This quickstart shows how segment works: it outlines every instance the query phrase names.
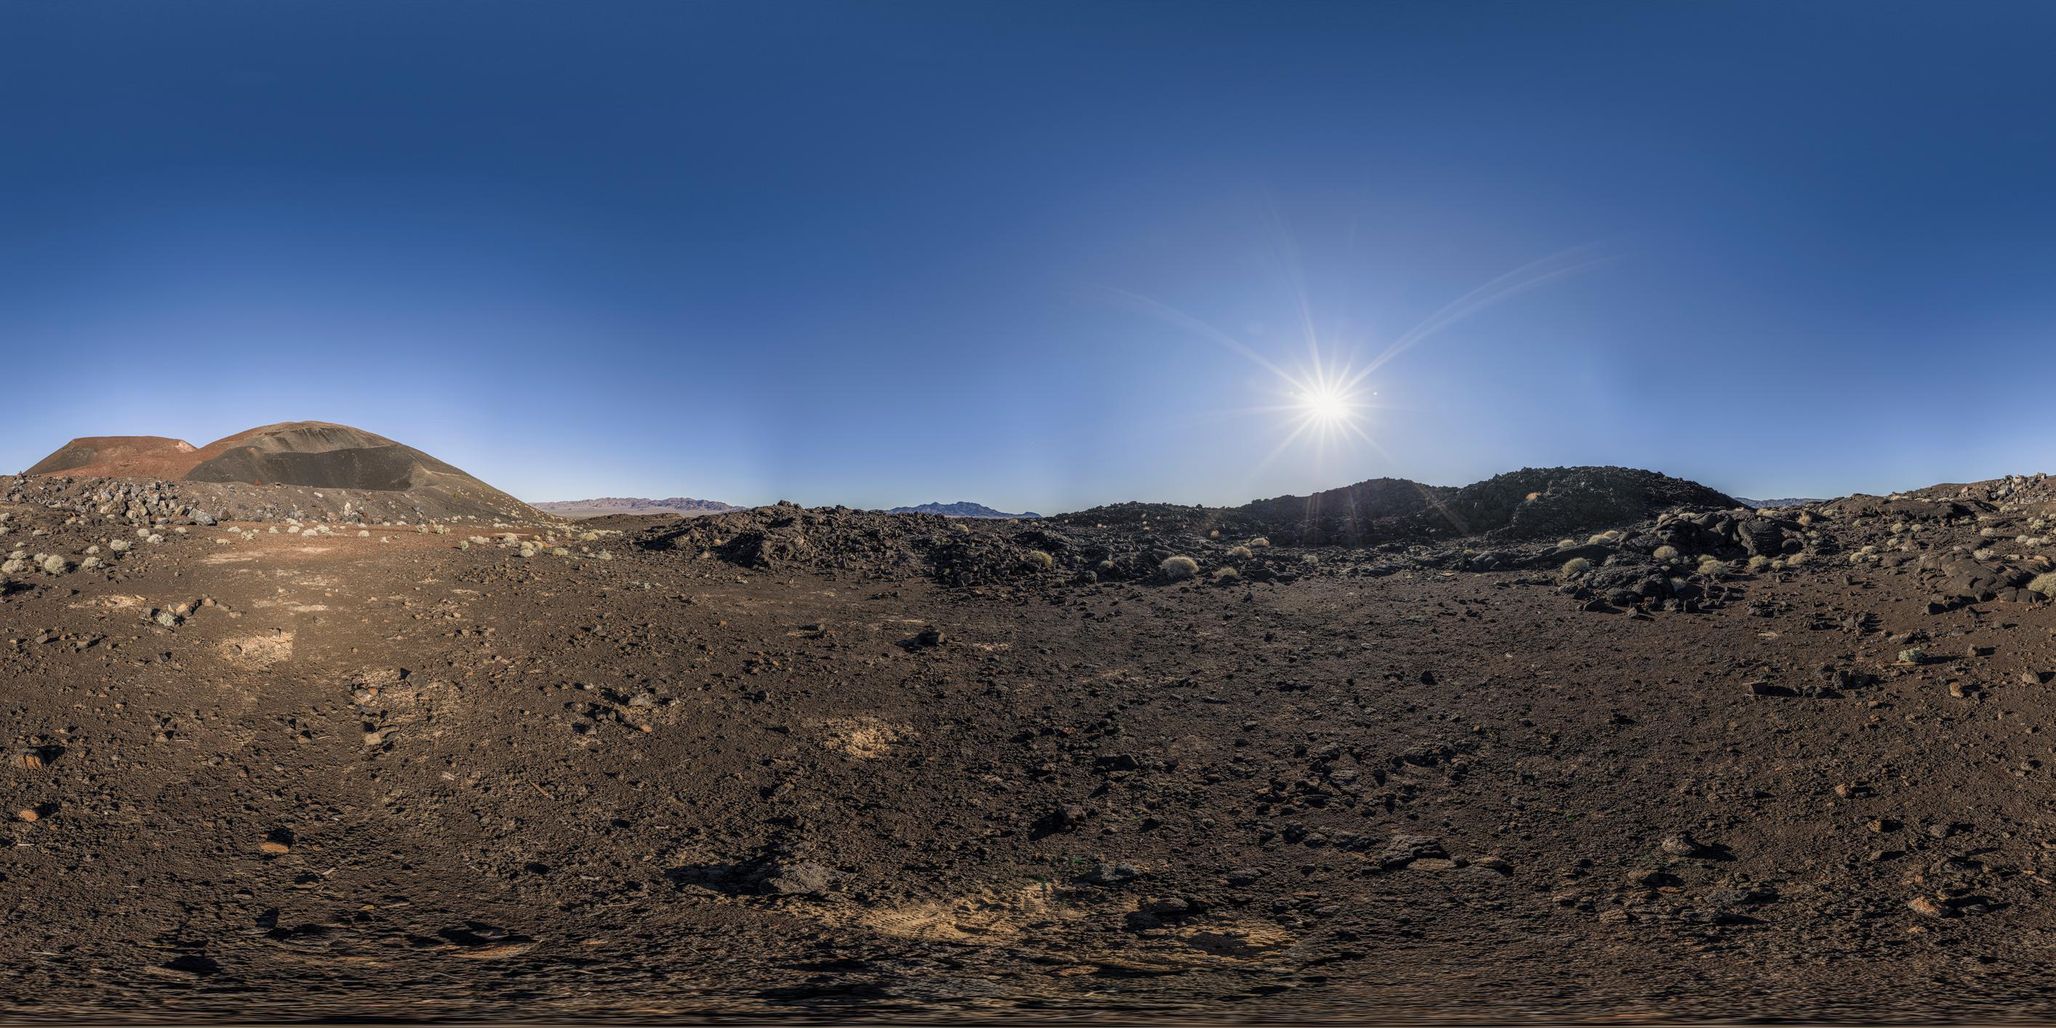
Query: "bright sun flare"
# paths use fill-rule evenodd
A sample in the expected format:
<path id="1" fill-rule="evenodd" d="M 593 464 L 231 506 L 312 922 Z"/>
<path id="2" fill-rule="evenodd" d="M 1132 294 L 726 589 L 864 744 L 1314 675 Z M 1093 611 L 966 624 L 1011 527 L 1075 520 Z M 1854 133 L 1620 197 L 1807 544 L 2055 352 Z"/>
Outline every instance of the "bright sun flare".
<path id="1" fill-rule="evenodd" d="M 1313 420 L 1327 424 L 1346 422 L 1352 417 L 1353 407 L 1349 396 L 1336 387 L 1323 384 L 1304 390 L 1300 398 L 1300 404 L 1305 415 Z"/>
<path id="2" fill-rule="evenodd" d="M 1283 450 L 1297 441 L 1307 441 L 1324 450 L 1333 445 L 1346 445 L 1354 441 L 1374 445 L 1361 424 L 1369 409 L 1376 405 L 1377 392 L 1362 388 L 1367 371 L 1352 372 L 1345 367 L 1327 366 L 1316 357 L 1311 367 L 1297 374 L 1278 371 L 1285 387 L 1282 405 L 1275 409 L 1289 417 L 1292 429 L 1278 449 Z"/>

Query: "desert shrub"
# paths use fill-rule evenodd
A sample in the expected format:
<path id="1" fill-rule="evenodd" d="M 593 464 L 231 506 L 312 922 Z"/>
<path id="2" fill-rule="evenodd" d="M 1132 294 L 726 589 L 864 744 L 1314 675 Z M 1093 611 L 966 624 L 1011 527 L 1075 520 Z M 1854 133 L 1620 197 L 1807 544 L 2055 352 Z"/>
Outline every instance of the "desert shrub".
<path id="1" fill-rule="evenodd" d="M 1696 570 L 1699 575 L 1710 576 L 1716 575 L 1723 571 L 1725 566 L 1723 562 L 1716 558 L 1710 556 L 1701 560 Z"/>
<path id="2" fill-rule="evenodd" d="M 1050 553 L 1040 550 L 1030 550 L 1024 556 L 1025 562 L 1037 571 L 1049 571 L 1054 569 L 1055 565 L 1054 557 Z"/>
<path id="3" fill-rule="evenodd" d="M 1160 566 L 1160 571 L 1167 580 L 1180 581 L 1195 577 L 1199 569 L 1198 563 L 1189 556 L 1178 555 L 1164 559 Z"/>
<path id="4" fill-rule="evenodd" d="M 1237 545 L 1229 549 L 1226 554 L 1230 559 L 1241 560 L 1246 560 L 1253 557 L 1253 551 L 1247 545 Z"/>
<path id="5" fill-rule="evenodd" d="M 1759 554 L 1750 557 L 1747 562 L 1747 569 L 1751 572 L 1759 572 L 1768 566 L 1770 562 L 1769 558 Z"/>
<path id="6" fill-rule="evenodd" d="M 1786 555 L 1782 558 L 1786 567 L 1791 568 L 1797 568 L 1806 565 L 1810 559 L 1807 553 L 1801 552 L 1796 552 Z"/>
<path id="7" fill-rule="evenodd" d="M 2056 572 L 2049 572 L 2038 575 L 2029 582 L 2027 586 L 2028 590 L 2046 598 L 2056 599 Z"/>
<path id="8" fill-rule="evenodd" d="M 1559 551 L 1573 548 L 1579 545 L 1577 540 L 1573 538 L 1563 538 L 1558 541 L 1556 547 Z"/>
<path id="9" fill-rule="evenodd" d="M 1619 542 L 1622 537 L 1621 532 L 1610 530 L 1591 535 L 1587 541 L 1588 545 L 1609 545 Z"/>
<path id="10" fill-rule="evenodd" d="M 1212 573 L 1211 577 L 1215 583 L 1225 585 L 1233 583 L 1241 578 L 1239 571 L 1232 567 L 1221 567 Z"/>
<path id="11" fill-rule="evenodd" d="M 1580 557 L 1568 561 L 1562 566 L 1560 574 L 1564 578 L 1574 578 L 1585 574 L 1591 570 L 1592 562 L 1588 559 Z"/>
<path id="12" fill-rule="evenodd" d="M 1265 548 L 1269 548 L 1271 544 L 1267 537 L 1255 537 L 1247 541 L 1246 545 L 1253 549 Z"/>
<path id="13" fill-rule="evenodd" d="M 1676 548 L 1668 545 L 1664 545 L 1656 548 L 1652 553 L 1653 559 L 1666 563 L 1674 562 L 1680 559 L 1680 553 Z"/>

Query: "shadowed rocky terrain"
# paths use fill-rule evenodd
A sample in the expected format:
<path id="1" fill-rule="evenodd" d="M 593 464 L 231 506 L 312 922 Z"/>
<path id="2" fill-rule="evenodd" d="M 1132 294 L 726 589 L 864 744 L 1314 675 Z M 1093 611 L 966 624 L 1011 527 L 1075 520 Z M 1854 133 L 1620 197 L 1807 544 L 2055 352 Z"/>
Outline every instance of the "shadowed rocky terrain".
<path id="1" fill-rule="evenodd" d="M 2048 762 L 2056 664 L 2056 487 L 2040 476 L 1756 512 L 1692 483 L 1620 468 L 1529 469 L 1458 490 L 1389 482 L 1226 509 L 1129 504 L 1030 522 L 776 506 L 687 518 L 436 515 L 404 491 L 44 475 L 0 481 L 5 857 L 0 859 L 0 1010 L 12 1018 L 747 1017 L 1579 1020 L 2035 1018 L 2051 1016 Z"/>

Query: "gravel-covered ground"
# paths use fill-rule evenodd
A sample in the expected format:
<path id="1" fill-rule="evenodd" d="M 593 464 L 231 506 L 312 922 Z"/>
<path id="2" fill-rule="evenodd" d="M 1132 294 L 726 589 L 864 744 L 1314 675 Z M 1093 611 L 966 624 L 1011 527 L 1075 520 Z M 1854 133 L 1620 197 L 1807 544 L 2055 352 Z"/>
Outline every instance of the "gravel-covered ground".
<path id="1" fill-rule="evenodd" d="M 2041 486 L 1990 484 L 1926 498 L 1860 498 L 1776 514 L 1689 512 L 1568 539 L 1440 540 L 1357 549 L 1264 547 L 1240 524 L 1197 516 L 983 524 L 782 507 L 677 521 L 402 526 L 341 516 L 197 524 L 189 509 L 15 493 L 0 551 L 21 551 L 0 601 L 1 816 L 0 1014 L 12 1018 L 538 1018 L 1121 1016 L 1305 1019 L 2050 1018 L 2051 723 L 2056 611 L 2029 587 L 2048 566 Z M 1163 556 L 1192 555 L 1197 576 L 1167 581 Z"/>

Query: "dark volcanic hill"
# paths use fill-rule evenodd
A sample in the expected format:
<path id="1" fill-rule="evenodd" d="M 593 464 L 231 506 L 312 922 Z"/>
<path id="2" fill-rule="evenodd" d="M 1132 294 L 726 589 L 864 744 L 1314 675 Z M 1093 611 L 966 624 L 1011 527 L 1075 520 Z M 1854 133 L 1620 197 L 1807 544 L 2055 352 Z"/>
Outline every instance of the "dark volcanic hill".
<path id="1" fill-rule="evenodd" d="M 1003 512 L 982 504 L 970 501 L 960 501 L 944 504 L 940 500 L 915 506 L 902 506 L 889 509 L 885 513 L 896 514 L 933 514 L 949 517 L 968 518 L 1017 519 L 1037 519 L 1042 516 L 1034 512 L 1014 513 Z"/>
<path id="2" fill-rule="evenodd" d="M 582 518 L 616 515 L 645 515 L 678 514 L 693 516 L 745 509 L 720 501 L 683 497 L 656 499 L 633 497 L 600 497 L 589 499 L 539 502 L 530 504 L 540 510 L 563 517 Z"/>
<path id="3" fill-rule="evenodd" d="M 1360 543 L 1395 536 L 1416 534 L 1449 523 L 1446 505 L 1459 490 L 1450 487 L 1432 486 L 1404 479 L 1380 478 L 1304 496 L 1285 496 L 1251 502 L 1237 509 L 1262 524 L 1262 530 L 1284 541 Z"/>
<path id="4" fill-rule="evenodd" d="M 1281 496 L 1230 508 L 1185 507 L 1161 504 L 1118 504 L 1060 516 L 1056 520 L 1066 524 L 1144 526 L 1160 529 L 1214 528 L 1231 535 L 1261 534 L 1282 545 L 1370 545 L 1476 536 L 1515 540 L 1572 535 L 1631 524 L 1668 509 L 1713 510 L 1739 508 L 1741 502 L 1702 485 L 1649 471 L 1614 467 L 1527 468 L 1459 488 L 1429 485 L 1404 479 L 1379 478 L 1306 496 Z"/>
<path id="5" fill-rule="evenodd" d="M 197 449 L 180 440 L 158 437 L 86 437 L 74 440 L 28 470 L 28 476 L 142 478 L 181 482 L 404 494 L 429 516 L 535 517 L 535 510 L 450 464 L 414 448 L 363 430 L 335 423 L 304 421 L 267 425 L 231 435 Z"/>
<path id="6" fill-rule="evenodd" d="M 1740 507 L 1738 500 L 1700 484 L 1651 471 L 1616 467 L 1525 468 L 1458 489 L 1448 500 L 1445 522 L 1459 534 L 1484 534 L 1513 539 L 1534 539 L 1604 529 L 1652 517 L 1663 510 L 1719 510 Z"/>

